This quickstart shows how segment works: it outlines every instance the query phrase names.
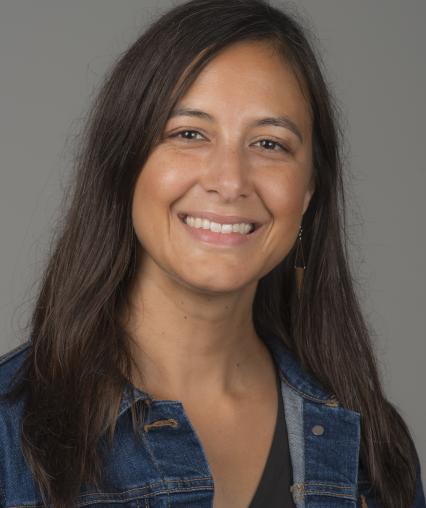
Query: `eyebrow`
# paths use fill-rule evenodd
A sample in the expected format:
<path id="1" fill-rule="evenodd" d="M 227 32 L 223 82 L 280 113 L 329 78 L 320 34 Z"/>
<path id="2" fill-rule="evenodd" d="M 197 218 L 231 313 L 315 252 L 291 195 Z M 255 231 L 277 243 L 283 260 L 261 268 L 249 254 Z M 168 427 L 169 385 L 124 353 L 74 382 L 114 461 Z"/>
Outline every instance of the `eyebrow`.
<path id="1" fill-rule="evenodd" d="M 295 123 L 295 122 L 286 116 L 279 116 L 277 117 L 267 117 L 255 120 L 252 125 L 255 126 L 270 125 L 280 127 L 287 129 L 291 131 L 298 137 L 303 145 L 303 137 L 301 132 Z M 211 122 L 215 121 L 214 117 L 208 113 L 201 110 L 184 107 L 182 108 L 175 109 L 170 113 L 170 118 L 178 116 L 187 116 L 199 118 L 210 121 Z"/>

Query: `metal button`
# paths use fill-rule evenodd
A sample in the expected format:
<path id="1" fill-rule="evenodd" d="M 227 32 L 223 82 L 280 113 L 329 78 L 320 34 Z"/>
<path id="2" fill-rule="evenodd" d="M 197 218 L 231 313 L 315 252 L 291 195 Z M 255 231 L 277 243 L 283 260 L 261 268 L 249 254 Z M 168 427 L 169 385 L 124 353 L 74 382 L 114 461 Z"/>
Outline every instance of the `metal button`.
<path id="1" fill-rule="evenodd" d="M 312 427 L 312 433 L 316 435 L 322 435 L 324 432 L 324 427 L 321 425 L 316 425 Z"/>

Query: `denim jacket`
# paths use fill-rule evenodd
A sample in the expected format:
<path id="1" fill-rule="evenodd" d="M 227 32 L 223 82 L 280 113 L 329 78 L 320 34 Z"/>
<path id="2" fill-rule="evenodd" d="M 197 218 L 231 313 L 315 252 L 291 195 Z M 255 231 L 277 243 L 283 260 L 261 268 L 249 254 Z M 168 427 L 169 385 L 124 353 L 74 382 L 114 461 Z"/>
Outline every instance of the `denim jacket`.
<path id="1" fill-rule="evenodd" d="M 104 471 L 104 487 L 101 492 L 82 485 L 77 506 L 116 508 L 120 506 L 137 508 L 188 507 L 211 508 L 213 504 L 214 485 L 212 473 L 202 446 L 181 402 L 173 400 L 155 400 L 129 383 L 123 392 L 112 450 L 106 461 Z M 335 507 L 384 508 L 375 500 L 359 460 L 360 436 L 360 414 L 341 406 L 334 396 L 323 389 L 300 365 L 296 358 L 282 342 L 270 336 L 262 337 L 279 369 L 293 474 L 292 494 L 296 508 L 330 508 Z M 23 401 L 11 405 L 2 400 L 0 407 L 0 508 L 42 507 L 41 496 L 21 450 L 20 435 Z M 0 393 L 4 393 L 24 358 L 31 341 L 27 341 L 0 358 Z M 144 408 L 144 430 L 140 440 L 133 434 L 130 411 L 132 394 Z M 411 508 L 426 508 L 418 460 L 416 496 Z"/>

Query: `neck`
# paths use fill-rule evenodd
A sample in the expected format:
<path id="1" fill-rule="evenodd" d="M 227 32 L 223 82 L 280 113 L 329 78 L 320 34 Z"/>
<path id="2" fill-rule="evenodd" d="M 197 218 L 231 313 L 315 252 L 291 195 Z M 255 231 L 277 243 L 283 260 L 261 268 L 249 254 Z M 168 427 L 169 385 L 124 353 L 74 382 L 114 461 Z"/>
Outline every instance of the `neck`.
<path id="1" fill-rule="evenodd" d="M 150 394 L 154 399 L 187 400 L 207 399 L 212 401 L 227 398 L 241 398 L 252 392 L 266 366 L 272 363 L 266 347 L 256 333 L 252 322 L 251 309 L 256 288 L 255 284 L 233 293 L 221 294 L 203 293 L 186 287 L 166 275 L 157 267 L 153 267 L 138 278 L 131 293 L 130 305 L 125 312 L 125 325 L 132 339 L 131 348 L 136 367 L 132 381 L 134 385 Z"/>

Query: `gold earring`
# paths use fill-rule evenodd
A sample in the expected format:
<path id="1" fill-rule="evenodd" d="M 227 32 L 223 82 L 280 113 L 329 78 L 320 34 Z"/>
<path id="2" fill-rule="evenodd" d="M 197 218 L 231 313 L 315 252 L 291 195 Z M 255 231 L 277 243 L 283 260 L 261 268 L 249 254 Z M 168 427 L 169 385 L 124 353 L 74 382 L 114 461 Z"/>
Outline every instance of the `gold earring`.
<path id="1" fill-rule="evenodd" d="M 295 268 L 296 284 L 298 297 L 300 298 L 301 293 L 303 284 L 304 271 L 306 268 L 303 252 L 302 239 L 302 233 L 303 229 L 301 226 L 298 235 L 298 244 L 296 250 L 294 268 Z M 300 263 L 299 261 L 298 257 L 300 259 Z"/>

